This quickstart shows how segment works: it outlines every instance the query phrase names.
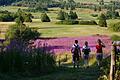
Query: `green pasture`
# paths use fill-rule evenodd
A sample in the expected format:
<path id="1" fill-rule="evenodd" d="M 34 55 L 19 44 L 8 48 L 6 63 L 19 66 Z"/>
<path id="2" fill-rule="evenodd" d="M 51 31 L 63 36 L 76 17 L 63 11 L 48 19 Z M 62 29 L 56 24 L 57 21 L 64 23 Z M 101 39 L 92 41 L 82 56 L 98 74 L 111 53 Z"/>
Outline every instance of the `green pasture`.
<path id="1" fill-rule="evenodd" d="M 60 25 L 55 23 L 59 20 L 56 19 L 58 11 L 61 9 L 57 8 L 49 8 L 49 11 L 47 13 L 51 20 L 51 22 L 44 23 L 43 24 L 40 20 L 41 13 L 40 12 L 34 13 L 32 13 L 35 18 L 34 18 L 32 23 L 24 23 L 27 25 L 31 27 L 31 28 L 35 28 L 40 32 L 42 37 L 73 37 L 86 36 L 98 34 L 104 35 L 108 35 L 110 36 L 116 34 L 116 35 L 120 35 L 120 31 L 119 33 L 117 32 L 112 32 L 108 30 L 109 29 L 102 27 L 97 26 L 99 25 Z M 94 12 L 93 10 L 87 9 L 83 9 L 82 8 L 74 10 L 77 12 L 79 19 L 80 20 L 96 20 L 98 22 L 97 18 L 96 17 L 92 17 L 91 14 L 99 14 L 99 12 Z M 5 32 L 7 28 L 11 25 L 15 23 L 16 22 L 0 22 L 0 31 Z M 4 10 L 8 10 L 12 12 L 16 12 L 18 8 L 25 9 L 27 8 L 25 7 L 19 7 L 11 6 L 8 6 L 4 7 L 3 8 L 1 7 L 0 9 Z M 120 20 L 118 19 L 114 20 L 115 19 L 111 20 L 106 21 L 108 22 L 108 26 L 112 23 L 119 22 Z M 0 37 L 4 38 L 4 35 L 2 34 L 0 34 Z M 70 11 L 65 11 L 68 12 Z"/>

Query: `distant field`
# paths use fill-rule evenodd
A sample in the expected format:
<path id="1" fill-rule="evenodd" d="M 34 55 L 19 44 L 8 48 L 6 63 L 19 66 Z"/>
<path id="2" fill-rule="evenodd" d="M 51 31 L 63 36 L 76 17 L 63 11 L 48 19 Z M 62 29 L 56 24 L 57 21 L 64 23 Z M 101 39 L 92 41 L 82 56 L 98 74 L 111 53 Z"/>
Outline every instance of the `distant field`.
<path id="1" fill-rule="evenodd" d="M 92 26 L 94 25 L 61 25 L 55 24 L 57 20 L 57 18 L 56 20 L 57 14 L 60 9 L 58 8 L 50 8 L 48 12 L 47 13 L 51 19 L 53 21 L 49 23 L 42 23 L 40 20 L 41 13 L 40 12 L 34 13 L 32 13 L 35 18 L 34 18 L 32 23 L 25 23 L 31 27 L 37 28 L 40 33 L 42 33 L 42 35 L 40 36 L 45 37 L 70 37 L 81 36 L 85 36 L 99 34 L 106 35 L 110 35 L 110 36 L 114 34 L 120 35 L 120 33 L 112 32 L 111 32 L 105 28 L 100 27 L 97 25 Z M 99 14 L 99 12 L 94 12 L 93 10 L 87 9 L 78 9 L 74 10 L 76 11 L 80 20 L 96 20 L 97 22 L 97 18 L 96 17 L 92 17 L 91 14 Z M 15 23 L 13 22 L 0 22 L 0 31 L 1 31 L 5 32 L 9 25 L 11 25 Z M 9 6 L 1 8 L 0 9 L 4 10 L 8 10 L 12 12 L 16 12 L 18 8 L 25 9 L 27 8 L 25 7 L 20 7 Z M 110 23 L 119 22 L 120 20 L 109 20 L 108 22 L 108 26 Z M 4 34 L 0 34 L 0 37 L 4 37 Z M 65 11 L 68 12 L 70 11 Z"/>

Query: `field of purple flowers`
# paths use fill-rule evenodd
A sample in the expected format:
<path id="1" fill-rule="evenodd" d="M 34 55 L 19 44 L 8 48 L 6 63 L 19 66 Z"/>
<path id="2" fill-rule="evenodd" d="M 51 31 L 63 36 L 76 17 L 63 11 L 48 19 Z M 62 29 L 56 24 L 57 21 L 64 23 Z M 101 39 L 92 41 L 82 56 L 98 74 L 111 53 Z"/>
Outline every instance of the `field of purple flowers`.
<path id="1" fill-rule="evenodd" d="M 97 41 L 96 43 L 97 39 L 100 39 L 105 43 L 106 47 L 104 50 L 104 51 L 107 55 L 110 51 L 112 41 L 110 37 L 105 35 L 95 35 L 91 36 L 82 37 L 78 37 L 66 38 L 68 37 L 62 38 L 55 38 L 51 39 L 49 38 L 45 39 L 47 38 L 43 39 L 37 39 L 34 43 L 35 47 L 38 48 L 42 46 L 46 46 L 46 50 L 47 49 L 55 53 L 55 54 L 70 53 L 70 50 L 73 44 L 74 44 L 74 40 L 76 40 L 76 38 L 79 42 L 80 47 L 82 47 L 83 46 L 85 41 L 88 41 L 89 43 L 90 49 L 91 47 L 92 52 L 95 52 L 96 51 L 95 47 L 97 43 Z"/>

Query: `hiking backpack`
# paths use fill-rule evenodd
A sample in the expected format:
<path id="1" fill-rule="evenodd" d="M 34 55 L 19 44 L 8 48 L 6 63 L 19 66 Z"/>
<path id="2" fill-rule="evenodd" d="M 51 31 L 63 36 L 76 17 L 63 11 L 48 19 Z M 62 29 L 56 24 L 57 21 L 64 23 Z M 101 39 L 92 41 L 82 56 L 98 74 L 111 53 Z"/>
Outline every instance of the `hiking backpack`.
<path id="1" fill-rule="evenodd" d="M 75 46 L 73 53 L 75 54 L 73 55 L 79 55 L 79 45 L 76 46 L 77 45 L 73 45 Z"/>

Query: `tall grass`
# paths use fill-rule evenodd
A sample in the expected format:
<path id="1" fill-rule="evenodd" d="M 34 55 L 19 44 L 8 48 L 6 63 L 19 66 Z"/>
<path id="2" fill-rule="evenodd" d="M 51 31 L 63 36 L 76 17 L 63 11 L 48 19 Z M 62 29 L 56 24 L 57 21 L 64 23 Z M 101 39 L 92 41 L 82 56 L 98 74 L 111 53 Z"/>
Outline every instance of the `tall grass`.
<path id="1" fill-rule="evenodd" d="M 25 52 L 12 48 L 14 49 L 12 49 L 8 51 L 7 50 L 5 51 L 0 52 L 0 72 L 25 72 L 40 73 L 47 73 L 55 69 L 56 64 L 54 55 L 52 55 L 54 54 L 48 51 L 43 51 L 42 48 L 38 49 L 34 49 L 23 51 Z"/>

